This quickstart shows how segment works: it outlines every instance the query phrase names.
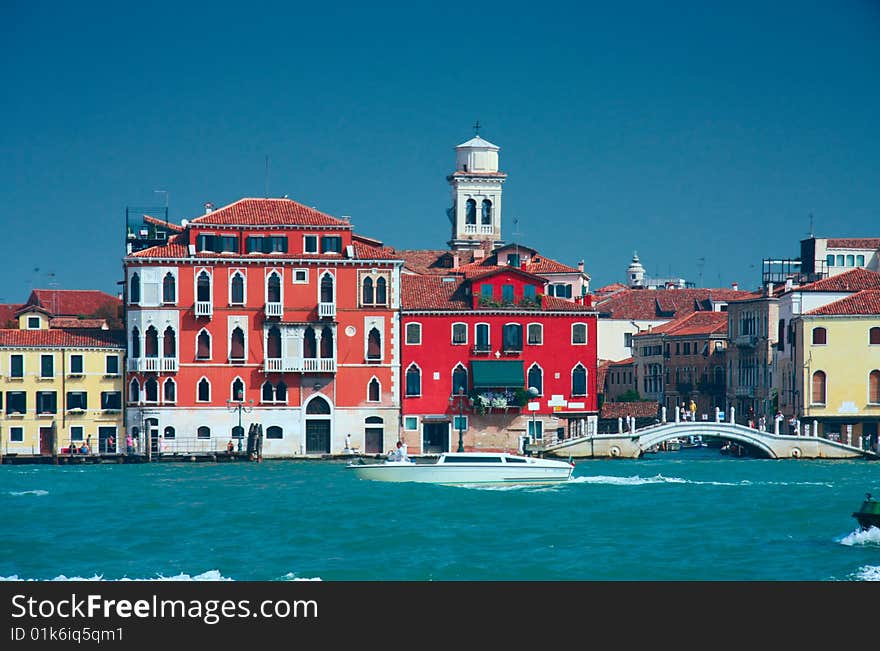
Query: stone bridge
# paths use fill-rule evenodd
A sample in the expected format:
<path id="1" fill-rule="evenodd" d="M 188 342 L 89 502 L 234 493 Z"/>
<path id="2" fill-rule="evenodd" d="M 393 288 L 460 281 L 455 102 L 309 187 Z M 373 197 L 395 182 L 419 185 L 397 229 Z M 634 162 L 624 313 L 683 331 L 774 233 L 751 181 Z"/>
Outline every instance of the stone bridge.
<path id="1" fill-rule="evenodd" d="M 758 455 L 770 458 L 877 458 L 877 454 L 848 444 L 813 436 L 795 435 L 785 435 L 754 429 L 733 423 L 712 421 L 662 423 L 637 430 L 631 424 L 631 429 L 614 434 L 600 434 L 568 439 L 541 446 L 529 446 L 530 451 L 546 456 L 582 458 L 603 457 L 637 458 L 664 442 L 674 439 L 686 439 L 691 436 L 716 437 L 742 444 L 756 450 Z"/>

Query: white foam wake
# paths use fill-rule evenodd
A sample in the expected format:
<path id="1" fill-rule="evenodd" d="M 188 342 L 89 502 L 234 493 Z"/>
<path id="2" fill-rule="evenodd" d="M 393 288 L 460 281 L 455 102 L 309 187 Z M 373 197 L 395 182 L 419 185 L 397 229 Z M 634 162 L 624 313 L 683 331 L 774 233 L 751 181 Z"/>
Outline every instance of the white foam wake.
<path id="1" fill-rule="evenodd" d="M 101 575 L 94 575 L 91 577 L 72 576 L 60 575 L 48 580 L 53 581 L 166 581 L 232 581 L 233 579 L 223 576 L 219 570 L 209 570 L 201 574 L 193 575 L 185 573 L 169 576 L 158 574 L 154 577 L 150 578 L 135 578 L 123 577 L 119 579 L 108 579 Z M 15 575 L 7 577 L 0 577 L 0 581 L 39 581 L 43 579 L 24 579 Z"/>
<path id="2" fill-rule="evenodd" d="M 677 477 L 667 477 L 660 474 L 651 477 L 631 476 L 626 477 L 616 476 L 581 476 L 573 478 L 572 482 L 579 483 L 622 485 L 630 486 L 652 484 L 682 484 L 724 486 L 782 485 L 824 485 L 830 487 L 832 485 L 822 482 L 755 482 L 748 480 L 743 480 L 736 482 L 707 481 L 693 480 Z"/>
<path id="3" fill-rule="evenodd" d="M 9 491 L 8 494 L 14 496 L 31 495 L 42 496 L 50 494 L 47 490 L 42 490 L 36 489 L 38 490 L 14 491 Z"/>
<path id="4" fill-rule="evenodd" d="M 875 545 L 880 544 L 880 528 L 872 527 L 866 530 L 858 529 L 838 540 L 839 543 L 849 546 L 860 545 Z"/>
<path id="5" fill-rule="evenodd" d="M 865 581 L 880 581 L 880 566 L 863 566 L 856 571 L 853 576 L 855 579 Z"/>

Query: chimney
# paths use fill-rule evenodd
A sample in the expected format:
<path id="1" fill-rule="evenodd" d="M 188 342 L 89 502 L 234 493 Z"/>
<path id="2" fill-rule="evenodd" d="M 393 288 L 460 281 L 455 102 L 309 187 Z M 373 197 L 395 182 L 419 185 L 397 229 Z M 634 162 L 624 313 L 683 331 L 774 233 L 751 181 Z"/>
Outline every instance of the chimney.
<path id="1" fill-rule="evenodd" d="M 738 291 L 738 284 L 737 282 L 733 282 L 731 286 L 733 291 Z"/>
<path id="2" fill-rule="evenodd" d="M 460 263 L 460 258 L 458 252 L 453 253 L 453 268 L 458 268 Z"/>
<path id="3" fill-rule="evenodd" d="M 210 214 L 213 210 L 215 205 L 211 202 L 206 202 L 204 205 L 205 210 L 205 214 Z"/>
<path id="4" fill-rule="evenodd" d="M 582 260 L 578 262 L 577 267 L 579 272 L 582 273 L 584 272 L 584 261 Z"/>
<path id="5" fill-rule="evenodd" d="M 793 282 L 792 278 L 787 278 L 785 282 L 785 291 L 787 292 L 792 290 L 793 286 Z"/>
<path id="6" fill-rule="evenodd" d="M 769 297 L 773 297 L 773 284 L 772 282 L 768 282 L 766 288 L 766 296 Z"/>

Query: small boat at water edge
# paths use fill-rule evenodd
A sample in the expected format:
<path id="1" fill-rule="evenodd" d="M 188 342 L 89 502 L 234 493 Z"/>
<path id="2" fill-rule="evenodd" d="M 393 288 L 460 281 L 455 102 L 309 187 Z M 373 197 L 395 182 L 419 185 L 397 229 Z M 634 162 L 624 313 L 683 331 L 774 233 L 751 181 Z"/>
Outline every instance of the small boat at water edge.
<path id="1" fill-rule="evenodd" d="M 862 504 L 860 510 L 853 513 L 852 516 L 856 519 L 863 530 L 867 530 L 873 527 L 880 528 L 880 502 L 873 499 L 870 493 L 867 493 L 865 500 Z"/>
<path id="2" fill-rule="evenodd" d="M 416 482 L 442 484 L 540 484 L 569 481 L 574 469 L 574 463 L 535 457 L 528 457 L 506 453 L 465 452 L 461 453 L 444 453 L 433 463 L 415 463 L 411 461 L 388 461 L 384 463 L 368 464 L 362 460 L 347 465 L 360 479 L 394 482 Z"/>

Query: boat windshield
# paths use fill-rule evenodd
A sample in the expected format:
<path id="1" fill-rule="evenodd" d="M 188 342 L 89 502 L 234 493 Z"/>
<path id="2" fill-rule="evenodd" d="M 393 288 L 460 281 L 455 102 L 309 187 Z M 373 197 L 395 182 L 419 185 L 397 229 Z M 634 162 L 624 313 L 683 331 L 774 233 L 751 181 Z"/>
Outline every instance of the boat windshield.
<path id="1" fill-rule="evenodd" d="M 486 456 L 475 457 L 465 456 L 446 455 L 444 459 L 444 463 L 489 463 L 498 464 L 502 463 L 502 457 Z"/>

